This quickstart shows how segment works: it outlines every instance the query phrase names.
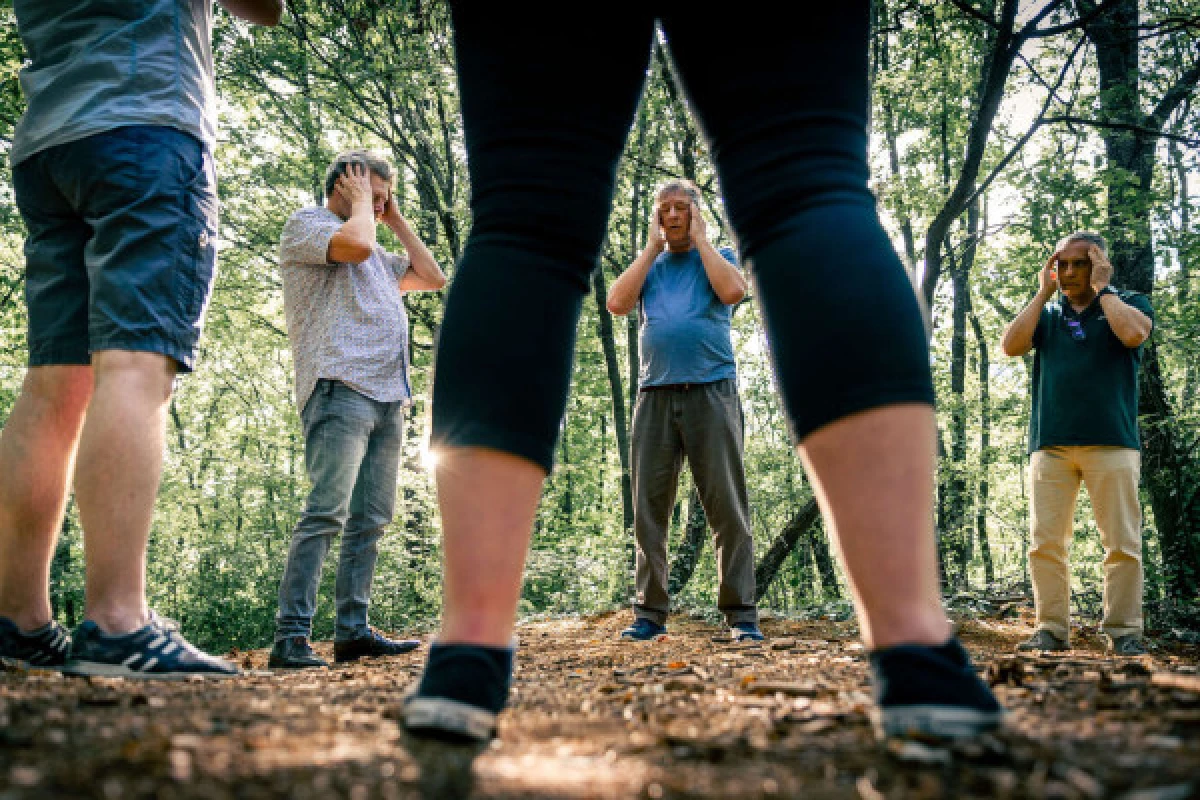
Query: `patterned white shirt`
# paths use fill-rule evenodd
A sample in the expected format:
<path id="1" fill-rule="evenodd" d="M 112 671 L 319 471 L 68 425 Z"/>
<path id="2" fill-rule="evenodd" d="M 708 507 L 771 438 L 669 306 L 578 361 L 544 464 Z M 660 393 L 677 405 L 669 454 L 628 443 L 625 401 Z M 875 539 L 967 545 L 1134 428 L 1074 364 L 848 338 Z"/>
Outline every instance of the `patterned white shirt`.
<path id="1" fill-rule="evenodd" d="M 411 266 L 409 256 L 392 254 L 376 244 L 369 258 L 358 264 L 327 261 L 329 241 L 345 222 L 325 207 L 308 207 L 293 213 L 282 230 L 279 254 L 286 320 L 293 354 L 297 408 L 302 412 L 319 379 L 338 380 L 378 402 L 412 401 L 408 374 L 409 323 L 398 282 Z"/>

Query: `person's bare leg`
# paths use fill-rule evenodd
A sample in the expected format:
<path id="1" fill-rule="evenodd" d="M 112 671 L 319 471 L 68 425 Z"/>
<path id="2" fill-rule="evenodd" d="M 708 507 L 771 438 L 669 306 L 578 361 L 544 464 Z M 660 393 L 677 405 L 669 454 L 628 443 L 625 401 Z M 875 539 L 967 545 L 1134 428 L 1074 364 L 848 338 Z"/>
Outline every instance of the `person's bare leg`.
<path id="1" fill-rule="evenodd" d="M 0 434 L 0 615 L 9 618 L 22 630 L 34 630 L 51 621 L 52 611 L 48 591 L 50 567 L 65 508 L 78 443 L 92 389 L 92 369 L 87 365 L 32 366 L 27 372 L 17 400 Z"/>
<path id="2" fill-rule="evenodd" d="M 86 570 L 85 615 L 108 634 L 129 633 L 141 627 L 149 620 L 145 594 L 146 547 L 162 468 L 166 414 L 176 369 L 174 359 L 153 353 L 112 350 L 93 353 L 95 389 L 80 440 L 74 488 L 84 534 Z"/>
<path id="3" fill-rule="evenodd" d="M 915 404 L 883 407 L 845 417 L 821 428 L 806 437 L 798 448 L 815 490 L 818 503 L 847 569 L 865 646 L 872 650 L 903 644 L 939 645 L 946 641 L 952 632 L 941 602 L 933 522 L 936 423 L 932 408 Z"/>
<path id="4" fill-rule="evenodd" d="M 439 641 L 445 644 L 470 644 L 500 647 L 510 646 L 534 517 L 546 475 L 542 468 L 525 459 L 499 451 L 481 448 L 455 448 L 440 451 L 436 477 L 444 540 L 444 610 Z"/>

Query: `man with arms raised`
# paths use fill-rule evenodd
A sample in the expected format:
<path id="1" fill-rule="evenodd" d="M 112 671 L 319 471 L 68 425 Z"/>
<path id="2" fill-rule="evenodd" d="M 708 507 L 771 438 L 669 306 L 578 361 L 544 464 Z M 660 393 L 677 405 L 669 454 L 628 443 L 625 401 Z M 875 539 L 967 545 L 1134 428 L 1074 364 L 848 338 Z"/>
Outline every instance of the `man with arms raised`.
<path id="1" fill-rule="evenodd" d="M 394 514 L 405 414 L 412 398 L 408 372 L 409 335 L 403 293 L 441 289 L 447 281 L 433 256 L 400 213 L 392 187 L 393 169 L 385 159 L 362 149 L 339 154 L 326 174 L 326 205 L 298 210 L 286 223 L 281 238 L 280 257 L 287 322 L 293 353 L 297 405 L 304 425 L 306 468 L 313 487 L 294 531 L 280 588 L 276 635 L 268 666 L 279 668 L 326 667 L 309 644 L 321 571 L 332 537 L 342 534 L 335 588 L 336 616 L 334 655 L 337 662 L 405 653 L 419 646 L 416 640 L 390 640 L 368 625 L 368 608 L 379 540 Z M 395 234 L 407 253 L 391 254 L 376 243 L 376 224 L 382 222 Z"/>
<path id="2" fill-rule="evenodd" d="M 1069 586 L 1068 553 L 1079 483 L 1087 485 L 1105 553 L 1103 626 L 1111 651 L 1118 655 L 1143 654 L 1141 507 L 1138 495 L 1140 444 L 1138 429 L 1138 377 L 1142 348 L 1153 328 L 1153 311 L 1145 295 L 1113 288 L 1106 242 L 1101 235 L 1080 230 L 1061 241 L 1041 272 L 1038 294 L 1003 332 L 1002 347 L 1007 356 L 1019 357 L 1034 349 L 1030 427 L 1031 547 L 1029 554 L 1038 628 L 1032 637 L 1018 646 L 1019 650 L 1066 650 L 1069 645 Z M 1056 290 L 1061 291 L 1058 302 L 1050 302 Z"/>
<path id="3" fill-rule="evenodd" d="M 708 519 L 714 531 L 719 576 L 718 607 L 724 614 L 735 640 L 763 638 L 757 626 L 753 545 L 743 461 L 743 417 L 737 386 L 731 335 L 732 308 L 746 296 L 746 282 L 734 263 L 732 249 L 718 250 L 708 241 L 696 187 L 690 181 L 674 180 L 662 185 L 656 195 L 655 220 L 646 248 L 613 284 L 606 300 L 610 312 L 623 315 L 638 307 L 641 324 L 640 393 L 634 410 L 631 440 L 637 592 L 634 623 L 620 634 L 624 639 L 647 640 L 665 633 L 669 608 L 667 546 L 670 519 L 683 458 L 687 458 Z"/>

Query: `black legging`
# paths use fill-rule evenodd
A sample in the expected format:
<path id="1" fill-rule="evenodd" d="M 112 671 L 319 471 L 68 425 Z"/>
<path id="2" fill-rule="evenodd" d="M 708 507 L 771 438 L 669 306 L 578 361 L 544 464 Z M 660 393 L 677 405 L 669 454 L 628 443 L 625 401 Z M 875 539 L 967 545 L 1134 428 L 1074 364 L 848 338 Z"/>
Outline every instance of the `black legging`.
<path id="1" fill-rule="evenodd" d="M 494 3 L 477 0 L 452 4 L 457 66 L 471 189 L 473 224 L 449 294 L 437 351 L 433 397 L 433 445 L 480 446 L 517 454 L 549 470 L 569 388 L 578 316 L 603 244 L 617 165 L 641 95 L 657 17 L 714 159 L 729 218 L 762 308 L 788 421 L 798 442 L 811 431 L 853 412 L 890 404 L 934 401 L 923 322 L 910 282 L 878 220 L 868 185 L 867 144 L 869 2 L 865 0 L 803 4 L 802 23 L 785 22 L 760 3 L 739 4 L 718 15 L 695 9 L 657 13 L 653 1 L 582 4 Z"/>

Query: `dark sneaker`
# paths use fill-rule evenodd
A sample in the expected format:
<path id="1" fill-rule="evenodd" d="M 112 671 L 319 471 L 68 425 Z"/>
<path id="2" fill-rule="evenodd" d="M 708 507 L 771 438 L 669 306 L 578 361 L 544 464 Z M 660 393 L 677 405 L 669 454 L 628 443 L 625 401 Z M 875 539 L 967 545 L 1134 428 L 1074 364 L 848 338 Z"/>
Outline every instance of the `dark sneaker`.
<path id="1" fill-rule="evenodd" d="M 421 641 L 412 639 L 402 640 L 389 639 L 373 628 L 368 628 L 366 633 L 354 639 L 334 642 L 334 660 L 338 663 L 351 662 L 363 657 L 393 656 L 411 652 L 419 647 Z"/>
<path id="2" fill-rule="evenodd" d="M 0 617 L 0 662 L 9 663 L 21 668 L 60 669 L 65 662 L 71 645 L 71 637 L 61 625 L 53 621 L 29 633 L 22 632 L 14 622 L 7 618 Z"/>
<path id="3" fill-rule="evenodd" d="M 497 717 L 506 705 L 512 677 L 514 651 L 510 648 L 499 648 L 468 645 L 442 645 L 435 643 L 430 647 L 428 659 L 417 689 L 403 700 L 399 715 L 404 728 L 416 736 L 460 743 L 488 741 L 495 736 Z"/>
<path id="4" fill-rule="evenodd" d="M 1061 639 L 1047 630 L 1040 629 L 1028 639 L 1018 644 L 1016 648 L 1017 651 L 1065 651 L 1070 649 L 1068 642 Z"/>
<path id="5" fill-rule="evenodd" d="M 977 676 L 967 653 L 954 637 L 939 647 L 904 645 L 875 651 L 869 654 L 875 705 L 871 715 L 877 736 L 880 740 L 894 737 L 949 739 L 973 736 L 993 730 L 1002 724 L 1005 713 L 989 689 Z"/>
<path id="6" fill-rule="evenodd" d="M 1108 652 L 1117 656 L 1136 656 L 1145 655 L 1149 652 L 1138 634 L 1128 634 L 1114 637 L 1108 637 Z"/>
<path id="7" fill-rule="evenodd" d="M 318 657 L 312 649 L 307 638 L 303 636 L 291 636 L 275 642 L 270 652 L 268 660 L 268 667 L 275 669 L 298 669 L 328 667 L 328 662 Z"/>
<path id="8" fill-rule="evenodd" d="M 620 638 L 639 641 L 648 641 L 666 635 L 667 629 L 665 625 L 661 625 L 645 618 L 637 618 L 632 625 L 620 632 Z"/>
<path id="9" fill-rule="evenodd" d="M 751 622 L 745 622 L 732 625 L 730 631 L 730 637 L 733 642 L 763 641 L 765 638 L 756 624 Z"/>
<path id="10" fill-rule="evenodd" d="M 195 648 L 179 633 L 175 624 L 151 611 L 149 623 L 139 630 L 123 635 L 105 635 L 95 623 L 89 620 L 81 624 L 73 634 L 70 655 L 63 669 L 64 673 L 75 675 L 167 680 L 181 680 L 193 675 L 215 678 L 229 678 L 242 674 L 236 666 L 222 659 L 211 656 Z"/>

